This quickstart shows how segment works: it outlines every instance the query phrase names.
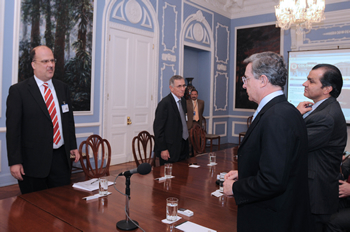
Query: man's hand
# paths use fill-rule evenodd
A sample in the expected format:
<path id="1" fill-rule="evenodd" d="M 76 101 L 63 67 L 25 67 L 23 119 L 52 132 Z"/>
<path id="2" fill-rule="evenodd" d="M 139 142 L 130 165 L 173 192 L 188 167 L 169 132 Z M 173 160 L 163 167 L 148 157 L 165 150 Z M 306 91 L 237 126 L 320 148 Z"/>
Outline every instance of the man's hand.
<path id="1" fill-rule="evenodd" d="M 225 195 L 233 195 L 233 192 L 232 187 L 234 182 L 238 180 L 238 171 L 236 170 L 232 170 L 224 176 L 224 180 L 225 180 L 223 184 L 223 191 Z"/>
<path id="2" fill-rule="evenodd" d="M 312 105 L 314 104 L 313 102 L 305 101 L 304 102 L 300 102 L 297 107 L 297 108 L 302 115 L 303 115 L 307 112 L 312 110 Z"/>
<path id="3" fill-rule="evenodd" d="M 224 176 L 224 179 L 227 180 L 236 180 L 234 181 L 238 180 L 238 170 L 232 170 Z"/>
<path id="4" fill-rule="evenodd" d="M 233 195 L 233 191 L 232 189 L 233 183 L 236 181 L 232 180 L 225 180 L 223 184 L 223 193 L 226 195 Z"/>
<path id="5" fill-rule="evenodd" d="M 22 181 L 23 179 L 22 175 L 25 175 L 24 171 L 23 166 L 22 164 L 18 164 L 10 166 L 10 171 L 12 176 L 17 179 Z"/>
<path id="6" fill-rule="evenodd" d="M 350 183 L 349 183 L 345 181 L 339 180 L 340 185 L 339 186 L 339 198 L 342 198 L 350 196 Z"/>
<path id="7" fill-rule="evenodd" d="M 169 154 L 168 150 L 163 150 L 161 153 L 161 158 L 164 160 L 168 160 L 170 158 L 170 154 Z"/>
<path id="8" fill-rule="evenodd" d="M 71 149 L 70 154 L 75 156 L 75 160 L 74 161 L 75 163 L 79 161 L 80 157 L 80 153 L 79 153 L 78 149 L 74 149 L 76 150 L 72 150 Z"/>

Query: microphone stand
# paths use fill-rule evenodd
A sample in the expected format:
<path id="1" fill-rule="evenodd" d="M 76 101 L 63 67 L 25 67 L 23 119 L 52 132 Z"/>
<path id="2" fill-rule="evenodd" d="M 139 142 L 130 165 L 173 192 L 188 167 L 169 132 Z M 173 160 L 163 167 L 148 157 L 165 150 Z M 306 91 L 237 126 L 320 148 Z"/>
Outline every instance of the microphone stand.
<path id="1" fill-rule="evenodd" d="M 126 187 L 125 191 L 126 197 L 126 204 L 125 208 L 126 214 L 126 219 L 121 221 L 117 222 L 116 227 L 119 229 L 128 231 L 131 230 L 138 228 L 138 222 L 133 220 L 129 219 L 129 209 L 130 191 L 130 179 L 131 175 L 125 175 L 126 180 L 125 183 Z"/>

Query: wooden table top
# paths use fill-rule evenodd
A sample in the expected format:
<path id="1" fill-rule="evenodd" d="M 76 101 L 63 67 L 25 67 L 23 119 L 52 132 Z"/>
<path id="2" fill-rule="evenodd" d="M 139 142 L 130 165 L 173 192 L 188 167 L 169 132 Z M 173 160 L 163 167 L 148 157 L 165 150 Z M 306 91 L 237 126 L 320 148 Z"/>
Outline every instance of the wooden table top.
<path id="1" fill-rule="evenodd" d="M 55 231 L 59 232 L 64 231 L 70 232 L 81 231 L 58 218 L 46 212 L 34 205 L 30 203 L 19 197 L 12 197 L 6 199 L 0 200 L 0 213 L 1 217 L 0 222 L 0 231 L 16 232 L 21 231 Z"/>
<path id="2" fill-rule="evenodd" d="M 236 231 L 236 225 L 237 207 L 233 197 L 225 197 L 224 203 L 218 198 L 210 195 L 219 187 L 215 184 L 217 174 L 237 168 L 237 164 L 232 149 L 217 151 L 217 166 L 207 167 L 209 159 L 207 154 L 173 164 L 173 178 L 161 182 L 154 179 L 163 176 L 164 167 L 154 167 L 150 173 L 146 175 L 135 174 L 131 177 L 130 192 L 130 205 L 129 210 L 131 219 L 136 220 L 145 231 L 170 231 L 170 226 L 160 221 L 166 217 L 166 198 L 175 197 L 179 199 L 179 208 L 185 208 L 193 211 L 195 216 L 189 217 L 181 215 L 182 219 L 174 223 L 175 226 L 187 220 L 218 231 Z M 52 227 L 65 228 L 61 231 L 70 231 L 75 228 L 82 231 L 124 231 L 115 228 L 117 222 L 126 218 L 124 212 L 126 197 L 117 192 L 112 186 L 108 187 L 111 195 L 93 200 L 87 201 L 81 198 L 97 193 L 97 191 L 87 192 L 75 189 L 70 185 L 22 195 L 13 199 L 6 199 L 0 204 L 12 209 L 17 201 L 21 204 L 20 209 L 28 215 L 34 210 L 39 211 L 48 219 L 44 221 Z M 0 227 L 1 231 L 15 231 L 16 218 L 11 213 L 7 216 L 10 223 L 6 226 L 1 218 Z M 119 176 L 116 182 L 116 186 L 121 192 L 125 192 L 125 177 Z M 33 214 L 29 216 L 25 216 L 26 220 L 42 220 L 37 216 Z M 197 163 L 201 168 L 189 168 L 188 163 Z M 109 176 L 109 180 L 114 181 L 115 176 Z M 16 210 L 15 214 L 21 214 Z M 134 231 L 142 231 L 138 229 Z M 180 231 L 176 229 L 172 231 Z"/>

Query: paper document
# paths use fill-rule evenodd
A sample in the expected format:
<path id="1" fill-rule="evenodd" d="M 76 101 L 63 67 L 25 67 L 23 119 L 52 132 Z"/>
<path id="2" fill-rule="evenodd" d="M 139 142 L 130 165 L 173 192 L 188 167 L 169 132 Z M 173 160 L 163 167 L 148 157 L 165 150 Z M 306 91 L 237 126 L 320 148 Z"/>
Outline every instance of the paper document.
<path id="1" fill-rule="evenodd" d="M 194 232 L 192 231 L 201 232 L 216 232 L 216 230 L 213 230 L 203 226 L 197 224 L 192 222 L 187 221 L 177 226 L 176 227 L 176 228 L 185 232 Z"/>
<path id="2" fill-rule="evenodd" d="M 74 183 L 72 187 L 88 191 L 92 191 L 100 189 L 99 188 L 99 183 L 98 178 L 96 178 L 82 182 Z M 108 181 L 108 186 L 113 185 L 113 183 L 112 181 Z"/>

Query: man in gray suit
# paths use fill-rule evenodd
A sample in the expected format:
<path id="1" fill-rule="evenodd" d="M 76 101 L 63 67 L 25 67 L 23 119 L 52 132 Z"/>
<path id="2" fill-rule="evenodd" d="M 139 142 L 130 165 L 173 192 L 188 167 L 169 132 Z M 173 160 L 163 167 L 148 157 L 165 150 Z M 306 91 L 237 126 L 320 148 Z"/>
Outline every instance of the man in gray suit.
<path id="1" fill-rule="evenodd" d="M 312 102 L 307 101 L 299 103 L 297 108 L 303 116 L 306 124 L 308 135 L 308 173 L 310 200 L 312 216 L 316 227 L 316 231 L 323 231 L 324 225 L 329 221 L 330 215 L 337 211 L 339 196 L 339 189 L 338 176 L 343 152 L 345 148 L 347 140 L 347 135 L 346 122 L 339 103 L 336 99 L 340 94 L 343 83 L 341 72 L 337 67 L 327 64 L 320 64 L 313 67 L 303 85 L 305 87 L 304 96 L 314 101 Z"/>
<path id="2" fill-rule="evenodd" d="M 160 158 L 160 165 L 177 162 L 188 158 L 189 151 L 188 136 L 188 131 L 185 118 L 187 112 L 186 101 L 183 96 L 185 92 L 186 87 L 184 78 L 179 75 L 175 75 L 169 79 L 169 87 L 171 92 L 159 102 L 155 114 L 155 118 L 153 126 L 155 139 L 155 144 L 154 151 L 156 156 Z"/>

